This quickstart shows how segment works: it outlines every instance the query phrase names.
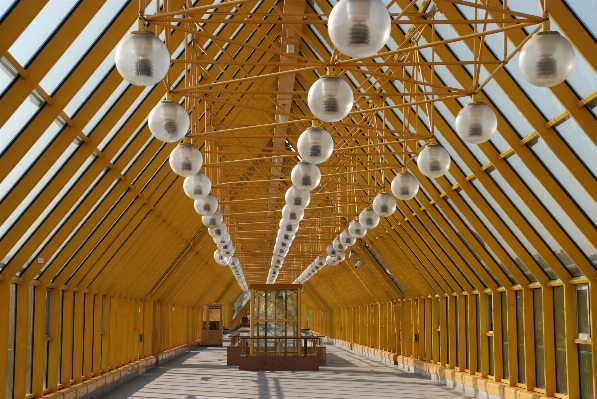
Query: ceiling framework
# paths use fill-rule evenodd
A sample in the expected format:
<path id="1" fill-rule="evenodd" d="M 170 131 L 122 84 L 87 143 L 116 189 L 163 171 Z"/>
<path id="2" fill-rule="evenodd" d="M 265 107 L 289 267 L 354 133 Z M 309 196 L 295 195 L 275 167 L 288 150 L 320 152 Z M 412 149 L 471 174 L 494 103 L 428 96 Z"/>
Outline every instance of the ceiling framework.
<path id="1" fill-rule="evenodd" d="M 192 306 L 207 301 L 233 302 L 240 293 L 230 272 L 210 260 L 214 247 L 182 189 L 182 179 L 172 173 L 166 159 L 174 146 L 153 141 L 144 120 L 168 87 L 192 114 L 192 138 L 205 156 L 204 172 L 210 177 L 249 283 L 265 281 L 290 171 L 297 162 L 296 139 L 314 120 L 306 101 L 308 89 L 330 67 L 352 85 L 356 107 L 342 122 L 322 125 L 335 137 L 334 156 L 321 166 L 323 181 L 316 190 L 278 281 L 291 282 L 403 167 L 410 169 L 422 186 L 414 200 L 399 202 L 397 211 L 352 248 L 369 267 L 355 270 L 353 259 L 321 271 L 304 285 L 310 306 L 326 309 L 411 296 L 429 296 L 567 281 L 593 280 L 596 276 L 597 249 L 595 165 L 591 159 L 597 140 L 595 115 L 597 54 L 595 37 L 566 2 L 551 2 L 549 12 L 553 24 L 574 43 L 579 63 L 568 83 L 540 91 L 525 86 L 516 72 L 516 53 L 544 19 L 539 7 L 523 12 L 507 9 L 499 1 L 421 1 L 397 0 L 385 2 L 393 19 L 390 43 L 373 59 L 347 59 L 331 47 L 326 22 L 333 3 L 290 1 L 232 1 L 220 3 L 166 0 L 155 13 L 155 1 L 143 3 L 145 24 L 165 40 L 174 60 L 165 84 L 146 89 L 127 85 L 113 67 L 112 49 L 136 24 L 139 2 L 123 2 L 121 9 L 108 2 L 81 3 L 64 12 L 31 56 L 21 55 L 21 38 L 52 2 L 11 3 L 0 24 L 3 83 L 0 100 L 2 213 L 0 282 L 18 279 L 105 292 L 119 292 Z M 498 116 L 498 134 L 489 142 L 474 148 L 463 143 L 454 131 L 453 119 L 472 93 L 479 93 Z M 449 149 L 453 162 L 448 175 L 432 181 L 421 174 L 412 162 L 417 152 L 433 138 Z M 92 22 L 106 25 L 84 48 L 74 39 Z M 71 45 L 81 53 L 63 75 L 54 77 Z M 404 292 L 393 283 L 386 270 L 398 281 Z"/>

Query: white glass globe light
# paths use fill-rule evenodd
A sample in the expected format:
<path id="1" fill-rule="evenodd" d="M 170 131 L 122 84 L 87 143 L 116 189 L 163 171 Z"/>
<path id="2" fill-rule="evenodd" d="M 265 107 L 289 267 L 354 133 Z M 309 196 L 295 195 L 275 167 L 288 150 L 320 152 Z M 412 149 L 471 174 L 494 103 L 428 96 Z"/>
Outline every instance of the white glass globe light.
<path id="1" fill-rule="evenodd" d="M 311 164 L 306 162 L 300 162 L 292 169 L 291 174 L 291 180 L 294 186 L 295 187 L 301 190 L 311 191 L 319 185 L 321 178 L 321 173 L 319 169 L 315 164 Z"/>
<path id="2" fill-rule="evenodd" d="M 315 260 L 313 264 L 320 268 L 324 266 L 325 266 L 326 262 L 325 257 L 320 255 Z"/>
<path id="3" fill-rule="evenodd" d="M 300 209 L 293 209 L 288 206 L 289 205 L 284 205 L 282 209 L 282 219 L 288 223 L 298 223 L 303 219 L 304 215 L 304 210 Z"/>
<path id="4" fill-rule="evenodd" d="M 285 234 L 283 233 L 291 234 L 295 234 L 299 227 L 299 223 L 291 223 L 287 222 L 283 219 L 281 219 L 279 223 L 280 230 L 280 234 Z"/>
<path id="5" fill-rule="evenodd" d="M 436 178 L 442 176 L 448 171 L 450 164 L 450 157 L 448 151 L 438 145 L 431 145 L 422 149 L 420 153 L 418 154 L 417 163 L 419 170 L 426 176 L 430 178 Z"/>
<path id="6" fill-rule="evenodd" d="M 352 246 L 356 241 L 356 237 L 353 236 L 349 234 L 350 233 L 346 230 L 342 232 L 339 237 L 340 240 L 344 245 L 346 247 Z"/>
<path id="7" fill-rule="evenodd" d="M 233 247 L 233 243 L 231 241 L 227 242 L 228 243 L 218 245 L 218 249 L 220 249 L 222 251 L 227 250 Z"/>
<path id="8" fill-rule="evenodd" d="M 490 139 L 497 129 L 497 118 L 493 110 L 484 103 L 480 102 L 471 102 L 459 111 L 455 121 L 455 125 L 456 131 L 462 140 L 468 143 L 475 144 L 479 144 L 485 142 Z"/>
<path id="9" fill-rule="evenodd" d="M 193 176 L 186 177 L 183 183 L 183 188 L 186 195 L 192 199 L 196 199 L 195 200 L 204 198 L 210 193 L 211 187 L 211 182 L 209 178 L 203 173 L 199 172 Z"/>
<path id="10" fill-rule="evenodd" d="M 302 210 L 306 208 L 309 204 L 310 200 L 310 195 L 309 191 L 304 191 L 292 186 L 287 191 L 285 195 L 285 199 L 288 206 L 293 209 L 298 209 Z"/>
<path id="11" fill-rule="evenodd" d="M 326 248 L 326 252 L 328 256 L 334 256 L 336 253 L 337 252 L 332 243 L 330 243 Z"/>
<path id="12" fill-rule="evenodd" d="M 223 222 L 220 226 L 213 228 L 208 228 L 208 233 L 215 239 L 222 237 L 227 233 L 227 228 L 226 226 Z"/>
<path id="13" fill-rule="evenodd" d="M 190 121 L 189 116 L 184 108 L 177 102 L 169 100 L 164 100 L 159 103 L 153 108 L 148 117 L 148 126 L 150 131 L 155 138 L 164 142 L 175 142 L 179 141 L 185 136 L 189 129 L 190 125 Z"/>
<path id="14" fill-rule="evenodd" d="M 574 68 L 575 60 L 575 52 L 572 46 L 568 40 L 555 31 L 544 31 L 536 34 L 524 44 L 520 52 L 519 61 L 519 68 L 523 78 L 533 85 L 540 87 L 552 87 L 564 81 L 570 74 Z"/>
<path id="15" fill-rule="evenodd" d="M 338 264 L 339 263 L 345 260 L 345 253 L 343 252 L 338 252 L 335 256 L 335 260 Z"/>
<path id="16" fill-rule="evenodd" d="M 395 197 L 401 200 L 409 200 L 415 197 L 419 189 L 419 184 L 416 178 L 409 172 L 405 171 L 397 174 L 394 178 L 391 184 L 391 191 Z"/>
<path id="17" fill-rule="evenodd" d="M 337 264 L 335 257 L 336 256 L 328 256 L 327 255 L 326 260 L 327 265 L 332 266 L 336 266 Z"/>
<path id="18" fill-rule="evenodd" d="M 277 257 L 273 257 L 271 263 L 272 267 L 281 267 L 283 263 L 283 258 Z"/>
<path id="19" fill-rule="evenodd" d="M 240 267 L 240 263 L 239 259 L 235 256 L 230 257 L 230 258 L 228 263 L 230 267 L 235 269 Z"/>
<path id="20" fill-rule="evenodd" d="M 348 115 L 353 106 L 354 98 L 352 90 L 348 84 L 340 77 L 333 75 L 324 75 L 317 80 L 310 88 L 308 92 L 308 106 L 314 116 L 323 121 L 328 122 L 334 122 L 339 121 Z"/>
<path id="21" fill-rule="evenodd" d="M 165 76 L 170 65 L 170 55 L 165 45 L 153 32 L 144 30 L 132 32 L 120 41 L 115 50 L 115 63 L 118 70 L 122 77 L 130 83 L 137 86 L 151 86 L 161 81 Z"/>
<path id="22" fill-rule="evenodd" d="M 225 256 L 229 257 L 233 255 L 234 255 L 235 249 L 233 245 L 232 247 L 221 251 Z"/>
<path id="23" fill-rule="evenodd" d="M 279 237 L 280 240 L 291 241 L 293 241 L 295 236 L 295 234 L 293 233 L 280 232 L 278 237 Z"/>
<path id="24" fill-rule="evenodd" d="M 375 198 L 372 205 L 374 210 L 379 216 L 383 217 L 387 217 L 393 214 L 396 209 L 396 201 L 394 197 L 390 194 L 384 192 L 380 192 Z"/>
<path id="25" fill-rule="evenodd" d="M 215 211 L 212 215 L 202 216 L 202 221 L 205 227 L 209 228 L 213 228 L 221 226 L 223 222 L 223 216 L 220 211 Z"/>
<path id="26" fill-rule="evenodd" d="M 194 206 L 197 213 L 203 216 L 207 216 L 212 214 L 217 211 L 218 206 L 218 202 L 216 198 L 213 194 L 208 194 L 205 198 L 201 199 L 194 200 Z"/>
<path id="27" fill-rule="evenodd" d="M 326 130 L 320 127 L 309 127 L 299 137 L 297 144 L 299 154 L 301 158 L 311 164 L 318 164 L 327 161 L 330 157 L 333 151 L 334 143 L 332 138 Z"/>
<path id="28" fill-rule="evenodd" d="M 219 246 L 229 243 L 231 238 L 229 232 L 227 232 L 222 235 L 223 236 L 218 237 L 214 237 L 214 242 Z"/>
<path id="29" fill-rule="evenodd" d="M 380 221 L 380 217 L 372 208 L 367 208 L 362 211 L 359 215 L 359 223 L 367 229 L 371 229 L 376 227 Z"/>
<path id="30" fill-rule="evenodd" d="M 345 244 L 341 241 L 339 237 L 335 237 L 332 242 L 333 248 L 338 252 L 336 253 L 344 251 L 346 248 Z"/>
<path id="31" fill-rule="evenodd" d="M 184 177 L 189 177 L 197 174 L 202 167 L 203 159 L 201 152 L 193 145 L 189 143 L 180 143 L 171 153 L 169 159 L 170 166 L 175 173 Z"/>
<path id="32" fill-rule="evenodd" d="M 355 220 L 349 224 L 348 229 L 348 233 L 353 237 L 358 238 L 362 238 L 366 235 L 367 231 L 367 229 L 360 224 L 359 221 Z"/>
<path id="33" fill-rule="evenodd" d="M 219 249 L 214 252 L 214 258 L 216 262 L 217 263 L 222 266 L 226 266 L 227 265 L 229 260 L 228 257 L 224 256 L 220 250 Z"/>
<path id="34" fill-rule="evenodd" d="M 284 247 L 275 246 L 274 249 L 274 254 L 279 255 L 284 257 L 287 255 L 289 248 L 287 247 L 284 248 Z"/>
<path id="35" fill-rule="evenodd" d="M 335 47 L 342 53 L 353 58 L 370 57 L 375 55 L 386 43 L 390 35 L 391 19 L 385 5 L 380 0 L 342 0 L 335 5 L 331 11 L 328 23 L 328 30 L 330 38 Z"/>

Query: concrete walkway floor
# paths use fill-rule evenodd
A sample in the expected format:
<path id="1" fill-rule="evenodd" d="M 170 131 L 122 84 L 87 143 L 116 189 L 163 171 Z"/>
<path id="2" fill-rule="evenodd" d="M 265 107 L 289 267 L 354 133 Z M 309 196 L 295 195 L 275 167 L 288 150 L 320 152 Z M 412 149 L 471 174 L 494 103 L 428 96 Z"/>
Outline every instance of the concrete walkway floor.
<path id="1" fill-rule="evenodd" d="M 226 347 L 198 347 L 159 367 L 151 369 L 146 373 L 102 396 L 103 399 L 123 399 L 127 398 L 150 399 L 249 398 L 307 398 L 312 399 L 345 398 L 399 398 L 403 399 L 426 398 L 462 398 L 467 397 L 449 388 L 396 368 L 333 346 L 327 346 L 327 365 L 318 371 L 273 371 L 261 372 L 240 371 L 234 366 L 226 366 Z"/>

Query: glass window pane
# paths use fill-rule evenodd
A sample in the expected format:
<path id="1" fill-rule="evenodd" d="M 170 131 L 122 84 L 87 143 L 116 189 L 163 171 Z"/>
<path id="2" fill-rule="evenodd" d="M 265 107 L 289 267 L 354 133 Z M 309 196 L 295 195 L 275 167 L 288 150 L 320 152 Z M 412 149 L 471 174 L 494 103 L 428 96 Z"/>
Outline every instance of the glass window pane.
<path id="1" fill-rule="evenodd" d="M 578 346 L 579 352 L 580 374 L 580 379 L 581 399 L 594 399 L 593 373 L 592 356 L 592 345 L 582 344 Z"/>
<path id="2" fill-rule="evenodd" d="M 507 296 L 506 292 L 501 292 L 501 307 L 502 329 L 502 347 L 503 369 L 503 379 L 509 379 L 509 369 L 508 334 L 508 330 L 507 315 L 508 309 Z"/>
<path id="3" fill-rule="evenodd" d="M 517 345 L 518 367 L 518 382 L 522 384 L 526 383 L 525 372 L 525 364 L 524 341 L 524 329 L 523 294 L 522 290 L 516 290 L 516 303 L 517 337 Z"/>
<path id="4" fill-rule="evenodd" d="M 543 333 L 543 322 L 542 299 L 542 289 L 533 289 L 534 317 L 534 325 L 535 329 L 534 333 L 535 347 L 536 386 L 539 388 L 545 388 L 545 361 L 544 356 Z"/>
<path id="5" fill-rule="evenodd" d="M 576 287 L 577 322 L 577 337 L 580 339 L 590 339 L 590 323 L 589 294 L 588 285 L 580 285 Z"/>

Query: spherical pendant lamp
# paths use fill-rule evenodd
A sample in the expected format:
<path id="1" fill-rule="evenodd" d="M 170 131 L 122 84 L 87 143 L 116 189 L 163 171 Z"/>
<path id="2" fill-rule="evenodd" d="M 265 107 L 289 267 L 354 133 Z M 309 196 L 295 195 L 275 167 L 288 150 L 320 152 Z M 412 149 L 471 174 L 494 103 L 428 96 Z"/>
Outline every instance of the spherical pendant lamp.
<path id="1" fill-rule="evenodd" d="M 209 178 L 203 173 L 199 172 L 193 176 L 186 177 L 183 184 L 183 188 L 186 195 L 192 199 L 196 199 L 194 200 L 205 198 L 209 193 L 211 189 L 211 182 Z"/>
<path id="2" fill-rule="evenodd" d="M 277 246 L 275 246 L 274 249 L 274 254 L 279 255 L 284 257 L 287 255 L 289 248 L 285 248 Z"/>
<path id="3" fill-rule="evenodd" d="M 240 267 L 240 263 L 239 259 L 235 256 L 230 257 L 230 258 L 228 263 L 231 268 L 236 269 Z"/>
<path id="4" fill-rule="evenodd" d="M 292 209 L 297 209 L 302 210 L 306 208 L 309 204 L 310 200 L 310 195 L 309 191 L 304 191 L 292 186 L 287 191 L 285 195 L 286 204 Z"/>
<path id="5" fill-rule="evenodd" d="M 417 163 L 419 170 L 426 176 L 430 178 L 436 178 L 442 176 L 448 171 L 450 164 L 450 157 L 448 151 L 438 145 L 431 145 L 422 149 L 420 153 L 418 154 Z"/>
<path id="6" fill-rule="evenodd" d="M 280 235 L 278 236 L 280 240 L 291 241 L 293 241 L 295 236 L 295 234 L 293 233 L 287 233 L 283 232 L 278 234 Z"/>
<path id="7" fill-rule="evenodd" d="M 337 252 L 332 243 L 330 243 L 326 248 L 326 252 L 328 256 L 334 256 Z"/>
<path id="8" fill-rule="evenodd" d="M 393 214 L 396 209 L 396 202 L 395 198 L 391 195 L 384 192 L 380 192 L 375 198 L 372 205 L 374 210 L 379 216 L 383 217 L 387 217 Z"/>
<path id="9" fill-rule="evenodd" d="M 490 139 L 497 129 L 497 118 L 494 112 L 484 102 L 471 102 L 459 111 L 455 121 L 455 125 L 456 131 L 463 141 L 473 144 L 479 144 L 485 142 Z"/>
<path id="10" fill-rule="evenodd" d="M 214 252 L 214 258 L 216 262 L 217 263 L 221 266 L 225 266 L 228 264 L 229 258 L 223 255 L 221 251 L 219 249 Z"/>
<path id="11" fill-rule="evenodd" d="M 318 79 L 310 88 L 308 92 L 308 106 L 314 116 L 323 121 L 328 122 L 336 122 L 346 117 L 352 108 L 354 100 L 352 89 L 343 79 L 335 75 L 325 75 Z"/>
<path id="12" fill-rule="evenodd" d="M 575 51 L 569 41 L 555 31 L 544 31 L 536 34 L 524 44 L 520 52 L 519 61 L 519 65 L 520 71 L 525 80 L 534 85 L 540 87 L 552 87 L 564 81 L 570 74 L 574 68 L 575 60 Z"/>
<path id="13" fill-rule="evenodd" d="M 359 221 L 360 225 L 367 229 L 371 229 L 376 227 L 380 221 L 380 217 L 372 208 L 367 208 L 362 211 L 359 215 Z"/>
<path id="14" fill-rule="evenodd" d="M 289 223 L 287 222 L 283 219 L 281 219 L 279 223 L 280 231 L 281 234 L 286 233 L 291 234 L 295 234 L 299 227 L 299 223 Z"/>
<path id="15" fill-rule="evenodd" d="M 360 224 L 358 220 L 353 220 L 349 225 L 347 230 L 350 235 L 356 238 L 362 238 L 366 235 L 367 231 L 367 229 Z"/>
<path id="16" fill-rule="evenodd" d="M 224 244 L 219 244 L 218 247 L 221 251 L 224 251 L 229 249 L 233 247 L 233 243 L 230 241 Z"/>
<path id="17" fill-rule="evenodd" d="M 345 244 L 341 241 L 339 237 L 336 237 L 332 242 L 332 244 L 334 248 L 337 252 L 342 252 L 347 249 L 346 248 Z"/>
<path id="18" fill-rule="evenodd" d="M 189 177 L 197 174 L 202 167 L 203 159 L 201 152 L 193 145 L 189 143 L 180 143 L 171 153 L 169 159 L 170 166 L 175 173 L 184 177 Z"/>
<path id="19" fill-rule="evenodd" d="M 153 108 L 148 117 L 148 126 L 153 136 L 157 139 L 164 142 L 175 142 L 179 141 L 185 136 L 189 129 L 190 125 L 190 121 L 189 116 L 183 107 L 177 102 L 169 100 L 164 100 Z"/>
<path id="20" fill-rule="evenodd" d="M 275 257 L 273 257 L 271 262 L 271 266 L 274 267 L 281 267 L 283 263 L 283 258 Z"/>
<path id="21" fill-rule="evenodd" d="M 335 259 L 336 263 L 339 263 L 345 260 L 345 253 L 343 252 L 338 252 L 335 256 L 334 261 Z"/>
<path id="22" fill-rule="evenodd" d="M 204 216 L 212 215 L 217 210 L 218 206 L 218 202 L 216 198 L 213 194 L 208 194 L 205 198 L 196 200 L 194 202 L 194 206 L 197 213 Z"/>
<path id="23" fill-rule="evenodd" d="M 419 184 L 416 178 L 409 172 L 405 171 L 397 174 L 394 178 L 391 184 L 391 191 L 395 197 L 401 200 L 409 200 L 413 198 L 417 193 L 419 189 Z"/>
<path id="24" fill-rule="evenodd" d="M 223 216 L 220 211 L 215 211 L 212 215 L 202 216 L 202 221 L 205 227 L 212 228 L 218 227 L 222 225 L 223 221 Z"/>
<path id="25" fill-rule="evenodd" d="M 161 81 L 165 76 L 170 65 L 170 55 L 165 45 L 153 32 L 142 30 L 132 32 L 120 41 L 115 50 L 115 63 L 118 70 L 122 77 L 130 83 L 137 86 L 151 86 Z"/>
<path id="26" fill-rule="evenodd" d="M 353 58 L 370 57 L 375 55 L 386 43 L 390 35 L 391 21 L 390 15 L 384 4 L 378 0 L 342 0 L 335 5 L 331 11 L 328 23 L 328 30 L 331 41 L 340 52 Z"/>
<path id="27" fill-rule="evenodd" d="M 289 205 L 284 205 L 282 209 L 282 219 L 288 223 L 298 223 L 303 219 L 304 215 L 304 210 L 300 209 L 293 209 L 288 206 Z"/>
<path id="28" fill-rule="evenodd" d="M 231 238 L 229 232 L 227 232 L 222 235 L 223 236 L 218 237 L 214 237 L 214 242 L 219 246 L 229 243 Z"/>
<path id="29" fill-rule="evenodd" d="M 233 246 L 232 247 L 221 251 L 226 257 L 230 257 L 230 256 L 234 255 L 235 250 Z"/>
<path id="30" fill-rule="evenodd" d="M 321 268 L 326 265 L 326 261 L 325 257 L 320 255 L 315 260 L 313 264 L 320 268 Z"/>
<path id="31" fill-rule="evenodd" d="M 327 265 L 331 266 L 335 266 L 337 265 L 337 261 L 335 260 L 335 256 L 328 256 L 327 255 L 326 260 Z"/>
<path id="32" fill-rule="evenodd" d="M 356 237 L 353 236 L 346 230 L 342 232 L 339 237 L 341 242 L 347 247 L 352 246 L 356 241 Z"/>
<path id="33" fill-rule="evenodd" d="M 321 178 L 321 173 L 319 169 L 316 165 L 301 161 L 292 169 L 291 174 L 291 180 L 294 186 L 295 187 L 301 190 L 311 191 L 319 185 Z"/>
<path id="34" fill-rule="evenodd" d="M 215 239 L 222 237 L 227 233 L 227 228 L 226 226 L 223 222 L 220 226 L 213 228 L 208 228 L 208 233 Z"/>
<path id="35" fill-rule="evenodd" d="M 332 138 L 326 130 L 320 127 L 309 127 L 299 137 L 297 144 L 299 154 L 301 158 L 311 164 L 318 164 L 327 161 L 333 152 L 334 143 Z"/>

